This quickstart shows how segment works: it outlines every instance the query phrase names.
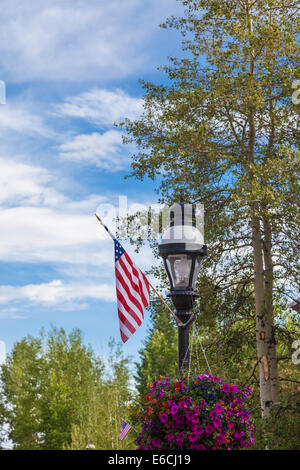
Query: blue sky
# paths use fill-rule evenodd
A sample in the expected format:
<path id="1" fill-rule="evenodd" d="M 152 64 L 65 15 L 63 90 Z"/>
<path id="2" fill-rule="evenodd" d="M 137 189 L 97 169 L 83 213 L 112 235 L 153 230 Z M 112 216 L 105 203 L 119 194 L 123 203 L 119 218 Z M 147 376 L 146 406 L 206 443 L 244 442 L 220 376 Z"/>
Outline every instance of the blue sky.
<path id="1" fill-rule="evenodd" d="M 130 204 L 155 202 L 154 183 L 147 181 L 142 183 L 123 177 L 128 173 L 132 148 L 121 145 L 121 133 L 112 123 L 125 117 L 136 118 L 142 110 L 142 90 L 138 82 L 139 78 L 160 83 L 166 79 L 156 68 L 165 63 L 167 55 L 179 54 L 180 38 L 176 33 L 157 27 L 166 17 L 180 13 L 181 5 L 175 0 L 32 0 L 28 2 L 2 0 L 0 40 L 0 79 L 6 83 L 6 104 L 0 106 L 0 338 L 9 353 L 15 341 L 28 334 L 36 335 L 42 327 L 48 329 L 50 324 L 70 330 L 75 327 L 82 330 L 85 342 L 91 344 L 97 352 L 106 356 L 109 337 L 120 340 L 116 308 L 113 245 L 93 216 L 100 204 L 110 203 L 117 206 L 119 196 L 127 196 Z M 147 318 L 140 329 L 124 346 L 124 352 L 137 358 L 137 352 L 147 335 Z M 137 256 L 127 242 L 123 244 L 142 269 L 147 269 L 153 261 L 150 250 L 146 248 Z"/>

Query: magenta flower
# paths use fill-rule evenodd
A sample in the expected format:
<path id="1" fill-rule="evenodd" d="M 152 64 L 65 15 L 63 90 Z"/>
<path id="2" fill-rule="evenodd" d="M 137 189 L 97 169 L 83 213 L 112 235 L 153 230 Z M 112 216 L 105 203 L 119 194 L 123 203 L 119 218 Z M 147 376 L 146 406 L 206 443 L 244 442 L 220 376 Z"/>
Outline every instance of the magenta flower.
<path id="1" fill-rule="evenodd" d="M 214 427 L 210 424 L 208 424 L 205 429 L 206 434 L 212 434 L 214 431 Z"/>
<path id="2" fill-rule="evenodd" d="M 195 450 L 206 450 L 206 447 L 202 444 L 192 444 L 190 447 L 190 449 Z"/>
<path id="3" fill-rule="evenodd" d="M 187 406 L 187 404 L 184 400 L 180 400 L 182 401 L 179 401 L 178 406 L 181 408 L 185 408 L 186 410 Z"/>
<path id="4" fill-rule="evenodd" d="M 170 434 L 168 434 L 167 436 L 166 434 L 166 438 L 170 443 L 173 439 L 174 441 L 175 436 Z"/>
<path id="5" fill-rule="evenodd" d="M 191 443 L 192 441 L 192 443 L 197 441 L 198 437 L 198 435 L 192 432 L 192 433 L 189 434 L 188 438 Z"/>
<path id="6" fill-rule="evenodd" d="M 202 435 L 204 432 L 204 430 L 202 426 L 198 425 L 194 425 L 192 428 L 193 433 L 200 435 Z"/>
<path id="7" fill-rule="evenodd" d="M 223 412 L 223 407 L 222 405 L 218 403 L 215 408 L 216 412 L 219 414 Z"/>
<path id="8" fill-rule="evenodd" d="M 224 393 L 229 393 L 230 391 L 230 387 L 229 385 L 225 383 L 225 385 L 224 383 L 222 389 Z"/>
<path id="9" fill-rule="evenodd" d="M 248 420 L 250 416 L 249 411 L 245 409 L 244 409 L 242 413 L 241 412 L 241 416 L 244 421 L 248 421 Z"/>
<path id="10" fill-rule="evenodd" d="M 216 428 L 219 428 L 220 427 L 222 423 L 220 419 L 216 418 L 213 422 L 213 426 Z"/>
<path id="11" fill-rule="evenodd" d="M 176 437 L 176 441 L 178 444 L 182 444 L 184 441 L 184 431 L 183 431 L 179 433 L 178 433 Z"/>
<path id="12" fill-rule="evenodd" d="M 168 419 L 168 417 L 167 413 L 163 413 L 159 415 L 159 420 L 160 418 L 161 423 L 167 423 Z"/>
<path id="13" fill-rule="evenodd" d="M 158 438 L 152 438 L 151 443 L 154 447 L 160 448 L 160 439 Z"/>
<path id="14" fill-rule="evenodd" d="M 175 404 L 173 404 L 170 409 L 170 413 L 174 416 L 176 415 L 178 410 L 178 406 Z"/>
<path id="15" fill-rule="evenodd" d="M 203 444 L 198 444 L 197 447 L 196 451 L 197 450 L 206 450 L 206 448 Z"/>
<path id="16" fill-rule="evenodd" d="M 197 424 L 199 422 L 199 418 L 196 414 L 192 417 L 191 421 L 193 424 Z"/>
<path id="17" fill-rule="evenodd" d="M 186 416 L 185 414 L 187 420 L 190 421 L 192 420 L 194 415 L 193 411 L 189 410 L 186 414 Z"/>
<path id="18" fill-rule="evenodd" d="M 221 434 L 217 435 L 216 439 L 216 443 L 220 445 L 225 443 L 226 439 L 227 438 L 223 435 L 225 434 L 219 433 Z"/>

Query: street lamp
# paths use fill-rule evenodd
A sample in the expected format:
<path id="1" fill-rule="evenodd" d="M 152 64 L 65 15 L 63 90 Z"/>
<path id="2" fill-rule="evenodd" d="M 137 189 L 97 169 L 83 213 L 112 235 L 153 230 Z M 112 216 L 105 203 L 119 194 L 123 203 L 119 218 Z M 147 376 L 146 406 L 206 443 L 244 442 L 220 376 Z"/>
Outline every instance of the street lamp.
<path id="1" fill-rule="evenodd" d="M 169 295 L 171 298 L 176 310 L 176 314 L 183 326 L 178 326 L 178 356 L 179 370 L 186 369 L 189 367 L 189 329 L 190 325 L 195 318 L 192 311 L 195 300 L 199 295 L 195 289 L 196 280 L 200 271 L 203 260 L 207 253 L 207 248 L 203 243 L 203 235 L 196 226 L 195 217 L 195 210 L 188 204 L 184 204 L 182 197 L 180 202 L 173 205 L 170 212 L 170 226 L 162 235 L 162 241 L 159 247 L 159 255 L 163 258 L 164 264 L 170 283 L 171 287 Z"/>

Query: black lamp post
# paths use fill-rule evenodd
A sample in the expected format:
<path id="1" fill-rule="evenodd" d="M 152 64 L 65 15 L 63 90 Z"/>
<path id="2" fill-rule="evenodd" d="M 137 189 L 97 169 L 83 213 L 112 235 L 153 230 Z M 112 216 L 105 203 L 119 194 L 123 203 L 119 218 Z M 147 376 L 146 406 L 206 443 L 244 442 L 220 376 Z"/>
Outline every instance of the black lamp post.
<path id="1" fill-rule="evenodd" d="M 159 247 L 159 254 L 163 258 L 165 267 L 171 286 L 170 295 L 176 310 L 176 314 L 183 326 L 178 326 L 178 356 L 179 370 L 186 369 L 189 367 L 190 356 L 189 351 L 189 329 L 190 325 L 195 318 L 192 311 L 195 300 L 199 295 L 195 290 L 195 285 L 203 260 L 207 253 L 207 248 L 203 243 L 203 237 L 196 225 L 194 208 L 189 216 L 185 211 L 185 205 L 181 197 L 181 201 L 173 206 L 174 210 L 170 212 L 170 227 L 162 234 L 162 241 Z"/>

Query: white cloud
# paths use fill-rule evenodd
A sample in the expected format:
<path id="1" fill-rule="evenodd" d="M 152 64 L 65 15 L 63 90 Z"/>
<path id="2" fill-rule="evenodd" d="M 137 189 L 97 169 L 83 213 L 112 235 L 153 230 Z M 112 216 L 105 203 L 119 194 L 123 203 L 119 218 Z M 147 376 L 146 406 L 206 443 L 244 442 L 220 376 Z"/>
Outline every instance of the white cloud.
<path id="1" fill-rule="evenodd" d="M 101 168 L 111 171 L 116 171 L 121 169 L 128 165 L 128 158 L 121 154 L 122 138 L 122 134 L 115 130 L 110 130 L 102 134 L 97 133 L 77 135 L 72 139 L 64 143 L 59 146 L 60 156 L 67 159 L 81 162 L 85 162 L 94 164 Z"/>
<path id="2" fill-rule="evenodd" d="M 56 188 L 57 176 L 43 168 L 15 161 L 0 158 L 0 223 L 1 231 L 0 260 L 8 262 L 22 261 L 27 262 L 64 262 L 76 264 L 84 263 L 93 265 L 108 262 L 110 249 L 107 236 L 97 222 L 94 216 L 95 210 L 100 203 L 107 200 L 104 196 L 93 195 L 75 202 Z"/>
<path id="3" fill-rule="evenodd" d="M 15 302 L 28 302 L 31 304 L 37 304 L 49 307 L 55 307 L 65 309 L 77 309 L 79 304 L 82 309 L 82 305 L 76 302 L 87 299 L 93 299 L 109 301 L 115 301 L 115 290 L 113 285 L 96 283 L 92 284 L 78 283 L 65 283 L 60 280 L 54 280 L 48 283 L 36 284 L 30 284 L 22 286 L 18 286 L 4 285 L 0 286 L 0 304 Z"/>
<path id="4" fill-rule="evenodd" d="M 138 117 L 142 111 L 142 100 L 129 95 L 120 89 L 114 91 L 95 88 L 94 89 L 76 96 L 66 98 L 63 103 L 56 106 L 58 114 L 62 116 L 81 118 L 87 120 L 100 126 L 112 125 L 115 122 L 125 118 L 133 119 Z"/>
<path id="5" fill-rule="evenodd" d="M 32 80 L 55 80 L 59 79 L 78 80 L 119 78 L 128 75 L 149 65 L 149 55 L 146 51 L 146 46 L 149 41 L 158 31 L 158 25 L 167 15 L 175 13 L 179 10 L 177 3 L 172 0 L 153 0 L 149 1 L 129 0 L 55 0 L 48 1 L 34 0 L 22 2 L 15 0 L 2 0 L 1 5 L 0 53 L 2 70 L 11 81 L 24 82 Z"/>
<path id="6" fill-rule="evenodd" d="M 2 129 L 2 136 L 4 131 L 10 131 L 14 133 L 25 134 L 31 136 L 35 136 L 37 135 L 45 137 L 52 137 L 56 135 L 44 122 L 42 116 L 32 111 L 27 103 L 21 103 L 22 97 L 19 97 L 19 103 L 8 101 L 6 105 L 0 107 L 0 129 Z"/>
<path id="7" fill-rule="evenodd" d="M 49 173 L 46 169 L 15 161 L 0 157 L 0 185 L 1 189 L 0 194 L 0 204 L 9 203 L 10 205 L 24 203 L 28 204 L 55 203 L 62 202 L 65 198 L 57 193 L 53 187 L 52 189 L 49 185 L 52 179 Z"/>
<path id="8" fill-rule="evenodd" d="M 93 269 L 91 278 L 113 276 L 113 243 L 103 228 L 97 221 L 94 215 L 100 207 L 107 215 L 107 222 L 114 231 L 114 225 L 109 220 L 115 216 L 115 210 L 110 197 L 103 195 L 91 195 L 84 199 L 74 200 L 61 192 L 56 186 L 59 176 L 51 173 L 49 170 L 20 162 L 10 161 L 0 158 L 0 224 L 1 230 L 0 261 L 9 262 L 52 263 L 67 264 L 71 266 L 72 275 L 79 276 L 82 269 L 86 273 L 82 276 L 86 278 L 89 270 Z M 151 264 L 151 250 L 143 250 L 143 255 L 134 256 L 142 266 L 147 266 Z"/>

